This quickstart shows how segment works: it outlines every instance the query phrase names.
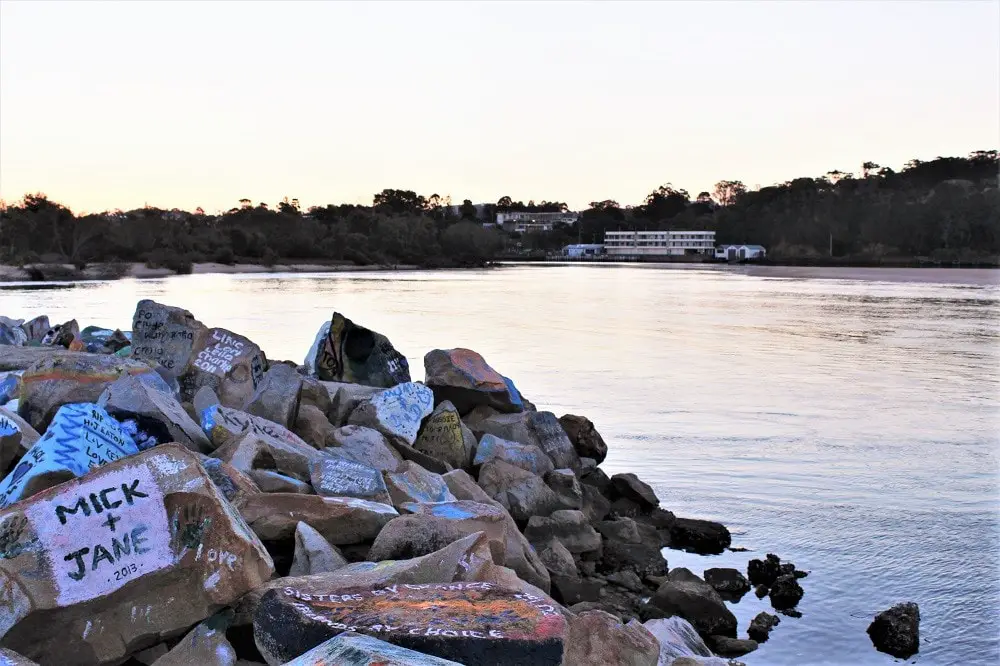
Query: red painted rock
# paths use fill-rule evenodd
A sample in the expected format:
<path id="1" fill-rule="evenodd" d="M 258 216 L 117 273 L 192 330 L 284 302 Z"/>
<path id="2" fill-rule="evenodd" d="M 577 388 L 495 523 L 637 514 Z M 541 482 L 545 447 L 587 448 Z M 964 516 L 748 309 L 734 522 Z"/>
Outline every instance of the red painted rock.
<path id="1" fill-rule="evenodd" d="M 457 348 L 449 350 L 436 349 L 426 354 L 424 359 L 426 383 L 434 392 L 436 401 L 449 400 L 463 414 L 480 405 L 486 405 L 503 412 L 522 412 L 523 406 L 520 397 L 513 385 L 489 365 L 479 353 L 468 349 Z"/>
<path id="2" fill-rule="evenodd" d="M 224 498 L 191 451 L 170 443 L 99 468 L 82 477 L 45 491 L 0 512 L 0 532 L 4 537 L 4 557 L 0 558 L 0 598 L 9 610 L 0 615 L 0 643 L 44 664 L 111 664 L 175 635 L 226 606 L 271 578 L 274 565 L 261 543 Z M 58 627 L 58 640 L 53 640 L 53 629 Z"/>
<path id="3" fill-rule="evenodd" d="M 254 635 L 257 646 L 270 664 L 280 664 L 305 652 L 343 631 L 359 632 L 423 653 L 468 664 L 486 665 L 531 664 L 541 666 L 562 664 L 567 631 L 567 620 L 558 604 L 546 597 L 524 592 L 517 588 L 485 582 L 396 584 L 380 588 L 355 585 L 333 586 L 300 583 L 269 591 L 263 595 L 254 620 Z"/>

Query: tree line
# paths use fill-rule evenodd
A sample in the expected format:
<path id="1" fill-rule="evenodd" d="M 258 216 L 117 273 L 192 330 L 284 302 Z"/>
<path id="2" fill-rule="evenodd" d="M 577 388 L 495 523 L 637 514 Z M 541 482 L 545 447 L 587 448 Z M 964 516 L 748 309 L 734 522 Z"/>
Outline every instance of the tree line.
<path id="1" fill-rule="evenodd" d="M 449 196 L 424 196 L 410 190 L 386 189 L 374 195 L 371 205 L 333 204 L 301 210 L 298 201 L 286 199 L 274 206 L 242 199 L 235 208 L 218 214 L 149 208 L 78 215 L 41 193 L 28 195 L 11 206 L 0 206 L 0 263 L 68 262 L 77 264 L 139 261 L 184 272 L 194 262 L 344 261 L 359 264 L 407 264 L 431 267 L 480 265 L 499 256 L 542 254 L 576 242 L 602 242 L 605 230 L 660 229 L 715 230 L 718 243 L 754 243 L 766 246 L 772 259 L 791 260 L 837 257 L 870 261 L 890 257 L 977 261 L 1000 256 L 1000 165 L 996 149 L 927 161 L 911 160 L 899 172 L 867 161 L 858 174 L 833 170 L 820 177 L 801 177 L 781 184 L 751 189 L 738 180 L 726 180 L 692 198 L 688 192 L 667 183 L 652 191 L 641 204 L 624 206 L 611 199 L 593 201 L 574 224 L 560 226 L 550 232 L 520 235 L 482 225 L 501 212 L 566 212 L 569 206 L 559 201 L 521 202 L 504 195 L 495 204 L 475 205 L 468 199 L 454 206 Z"/>

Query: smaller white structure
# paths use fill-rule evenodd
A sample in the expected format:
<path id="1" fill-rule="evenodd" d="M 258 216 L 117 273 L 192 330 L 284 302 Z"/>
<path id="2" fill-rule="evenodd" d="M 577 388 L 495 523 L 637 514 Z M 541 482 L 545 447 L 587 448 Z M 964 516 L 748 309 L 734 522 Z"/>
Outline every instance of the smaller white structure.
<path id="1" fill-rule="evenodd" d="M 604 254 L 604 244 L 574 244 L 563 247 L 563 255 L 570 258 L 580 258 L 592 256 L 598 256 Z"/>
<path id="2" fill-rule="evenodd" d="M 762 259 L 766 257 L 766 249 L 760 245 L 744 245 L 725 245 L 717 247 L 715 251 L 715 258 L 723 260 L 734 261 L 743 260 Z"/>

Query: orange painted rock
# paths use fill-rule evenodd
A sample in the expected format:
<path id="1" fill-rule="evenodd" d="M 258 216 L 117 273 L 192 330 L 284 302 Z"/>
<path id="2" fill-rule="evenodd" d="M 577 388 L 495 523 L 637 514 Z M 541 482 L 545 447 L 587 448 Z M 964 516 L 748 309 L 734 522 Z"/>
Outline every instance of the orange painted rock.
<path id="1" fill-rule="evenodd" d="M 220 493 L 193 453 L 176 444 L 166 444 L 93 470 L 85 476 L 47 490 L 0 512 L 0 556 L 0 644 L 44 664 L 82 665 L 119 663 L 132 653 L 154 645 L 204 619 L 270 579 L 274 566 L 265 548 Z"/>
<path id="2" fill-rule="evenodd" d="M 503 412 L 520 412 L 524 408 L 522 398 L 511 381 L 489 366 L 480 354 L 469 349 L 457 348 L 449 350 L 436 349 L 426 354 L 424 359 L 426 383 L 434 392 L 436 401 L 449 400 L 463 414 L 480 405 L 486 405 Z"/>
<path id="3" fill-rule="evenodd" d="M 396 584 L 380 587 L 313 584 L 306 576 L 292 585 L 271 590 L 263 595 L 254 620 L 254 637 L 258 648 L 270 664 L 280 664 L 302 654 L 343 631 L 358 632 L 419 652 L 467 664 L 495 665 L 506 664 L 558 665 L 563 663 L 563 653 L 568 631 L 567 620 L 561 607 L 549 598 L 525 592 L 515 587 L 487 582 Z"/>

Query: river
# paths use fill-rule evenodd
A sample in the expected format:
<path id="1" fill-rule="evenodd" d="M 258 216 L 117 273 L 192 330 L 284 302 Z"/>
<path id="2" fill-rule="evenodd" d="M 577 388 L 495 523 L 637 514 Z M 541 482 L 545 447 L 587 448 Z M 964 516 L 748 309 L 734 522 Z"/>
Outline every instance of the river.
<path id="1" fill-rule="evenodd" d="M 318 328 L 334 309 L 386 335 L 409 359 L 415 380 L 423 376 L 422 354 L 431 348 L 465 346 L 479 351 L 541 409 L 591 417 L 609 444 L 607 472 L 634 471 L 653 486 L 665 506 L 679 515 L 722 521 L 749 552 L 702 557 L 666 550 L 671 567 L 745 566 L 748 559 L 771 551 L 809 571 L 799 619 L 785 618 L 759 650 L 742 659 L 750 666 L 890 664 L 895 660 L 874 650 L 864 630 L 875 612 L 905 599 L 920 603 L 922 651 L 913 660 L 922 665 L 997 664 L 1000 653 L 1000 270 L 800 269 L 633 265 L 532 265 L 477 271 L 296 275 L 203 275 L 29 288 L 0 286 L 0 314 L 22 318 L 47 313 L 54 323 L 76 317 L 81 324 L 128 328 L 137 299 L 147 298 L 187 308 L 208 325 L 227 327 L 256 341 L 271 358 L 301 361 Z M 743 637 L 751 617 L 769 606 L 751 593 L 733 607 Z"/>

